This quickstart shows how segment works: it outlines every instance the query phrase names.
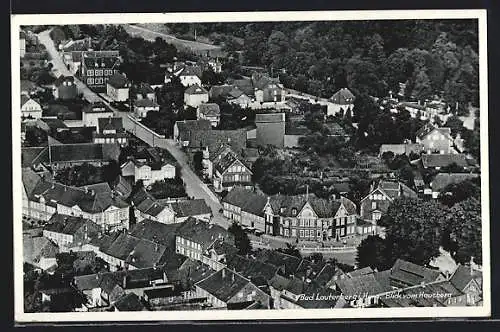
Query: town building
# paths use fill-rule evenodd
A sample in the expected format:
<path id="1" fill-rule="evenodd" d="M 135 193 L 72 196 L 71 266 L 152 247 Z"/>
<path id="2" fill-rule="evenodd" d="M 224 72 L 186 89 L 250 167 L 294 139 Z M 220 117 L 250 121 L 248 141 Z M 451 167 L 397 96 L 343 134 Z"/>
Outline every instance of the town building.
<path id="1" fill-rule="evenodd" d="M 139 118 L 144 118 L 146 117 L 148 112 L 157 112 L 160 110 L 160 106 L 154 100 L 147 98 L 141 98 L 143 99 L 138 99 L 134 101 L 134 115 Z"/>
<path id="2" fill-rule="evenodd" d="M 101 232 L 101 227 L 92 221 L 84 218 L 59 214 L 55 213 L 48 221 L 48 223 L 43 230 L 43 236 L 51 240 L 57 244 L 61 251 L 69 251 L 71 247 L 81 245 L 97 235 Z"/>
<path id="3" fill-rule="evenodd" d="M 201 87 L 202 84 L 201 79 L 202 72 L 200 67 L 198 66 L 186 66 L 175 76 L 178 76 L 182 85 L 185 87 L 196 85 Z"/>
<path id="4" fill-rule="evenodd" d="M 345 115 L 347 111 L 352 111 L 354 107 L 355 96 L 350 90 L 346 88 L 342 88 L 335 93 L 330 99 L 331 104 L 328 108 L 327 116 L 333 116 L 339 113 L 342 115 Z"/>
<path id="5" fill-rule="evenodd" d="M 433 282 L 441 281 L 445 281 L 445 277 L 440 271 L 421 266 L 401 259 L 397 259 L 393 266 L 390 270 L 389 281 L 391 287 L 396 288 L 403 288 L 410 287 Z"/>
<path id="6" fill-rule="evenodd" d="M 482 272 L 478 270 L 474 269 L 473 265 L 467 266 L 459 264 L 454 272 L 450 278 L 449 281 L 453 286 L 465 295 L 465 303 L 459 303 L 465 305 L 477 305 L 482 299 Z"/>
<path id="7" fill-rule="evenodd" d="M 72 100 L 78 98 L 78 90 L 73 76 L 67 76 L 61 75 L 56 79 L 54 83 L 53 94 L 55 99 L 66 100 Z"/>
<path id="8" fill-rule="evenodd" d="M 206 297 L 209 305 L 215 309 L 240 309 L 250 305 L 254 303 L 259 303 L 263 307 L 269 309 L 269 295 L 259 288 L 248 279 L 235 272 L 225 268 L 217 272 L 200 281 L 195 284 L 196 293 L 198 297 Z"/>
<path id="9" fill-rule="evenodd" d="M 184 103 L 186 106 L 190 106 L 196 108 L 200 105 L 204 103 L 207 103 L 209 99 L 208 96 L 208 91 L 201 86 L 202 85 L 192 84 L 194 85 L 189 85 L 187 89 L 184 92 Z"/>
<path id="10" fill-rule="evenodd" d="M 86 84 L 91 89 L 98 92 L 107 92 L 107 84 L 111 76 L 119 73 L 120 58 L 114 53 L 110 54 L 106 53 L 90 51 L 84 51 L 82 54 L 81 63 L 79 72 L 82 82 Z"/>
<path id="11" fill-rule="evenodd" d="M 271 102 L 283 102 L 286 94 L 282 84 L 279 83 L 279 79 L 272 79 L 265 75 L 256 72 L 252 74 L 252 84 L 254 88 L 254 93 L 256 101 L 260 103 Z"/>
<path id="12" fill-rule="evenodd" d="M 129 91 L 131 84 L 124 74 L 119 73 L 115 73 L 109 77 L 106 83 L 106 93 L 113 101 L 118 102 L 126 102 L 129 98 Z"/>
<path id="13" fill-rule="evenodd" d="M 39 102 L 34 99 L 33 99 L 26 95 L 21 95 L 21 106 L 20 104 L 21 112 L 21 118 L 25 119 L 28 118 L 34 119 L 38 119 L 42 117 L 42 108 Z"/>
<path id="14" fill-rule="evenodd" d="M 41 236 L 33 236 L 30 234 L 23 234 L 23 262 L 29 264 L 34 267 L 38 271 L 53 271 L 57 266 L 56 256 L 59 252 L 58 246 L 48 238 Z"/>
<path id="15" fill-rule="evenodd" d="M 91 127 L 98 127 L 98 118 L 108 118 L 114 116 L 114 112 L 103 103 L 101 102 L 97 102 L 85 106 L 82 110 L 82 121 L 84 126 Z"/>
<path id="16" fill-rule="evenodd" d="M 118 144 L 123 147 L 128 144 L 129 134 L 124 130 L 123 125 L 123 119 L 120 117 L 110 117 L 108 118 L 99 118 L 98 121 L 97 131 L 93 135 L 93 142 L 96 144 Z"/>
<path id="17" fill-rule="evenodd" d="M 173 137 L 183 148 L 189 146 L 194 132 L 199 131 L 207 131 L 211 130 L 211 125 L 210 121 L 202 119 L 203 120 L 188 120 L 178 121 L 174 124 Z"/>
<path id="18" fill-rule="evenodd" d="M 424 149 L 423 145 L 416 143 L 404 143 L 402 144 L 382 144 L 380 147 L 379 154 L 380 158 L 384 153 L 388 152 L 392 152 L 395 155 L 403 155 L 410 156 L 411 154 L 415 154 L 420 155 L 423 151 L 424 153 Z"/>
<path id="19" fill-rule="evenodd" d="M 192 217 L 198 219 L 209 221 L 212 216 L 212 211 L 204 199 L 190 199 L 188 200 L 179 200 L 169 203 L 169 205 L 174 212 L 175 218 L 175 222 L 179 223 L 183 222 Z"/>
<path id="20" fill-rule="evenodd" d="M 251 180 L 252 174 L 253 174 L 249 167 L 239 159 L 235 152 L 233 152 L 229 147 L 220 151 L 216 152 L 214 158 L 210 159 L 212 165 L 209 167 L 213 170 L 212 179 L 215 191 L 231 190 L 235 186 L 243 186 L 250 189 L 253 186 Z"/>
<path id="21" fill-rule="evenodd" d="M 205 103 L 198 105 L 197 112 L 197 119 L 205 119 L 211 122 L 212 127 L 216 127 L 219 125 L 220 121 L 220 117 L 221 117 L 219 105 L 215 103 Z"/>
<path id="22" fill-rule="evenodd" d="M 410 188 L 401 182 L 386 180 L 379 180 L 378 182 L 374 181 L 371 185 L 369 194 L 362 199 L 360 203 L 360 214 L 362 218 L 373 223 L 377 222 L 387 210 L 390 205 L 395 199 L 404 197 L 413 198 L 417 198 L 417 194 Z"/>
<path id="23" fill-rule="evenodd" d="M 188 257 L 195 260 L 202 261 L 202 257 L 205 251 L 217 240 L 221 240 L 229 242 L 231 241 L 233 237 L 227 230 L 220 226 L 200 219 L 193 218 L 189 218 L 179 225 L 176 231 L 175 249 L 177 253 Z"/>
<path id="24" fill-rule="evenodd" d="M 267 114 L 256 114 L 255 123 L 257 127 L 256 136 L 256 145 L 261 146 L 273 145 L 278 148 L 284 148 L 285 124 L 285 113 L 269 113 Z"/>
<path id="25" fill-rule="evenodd" d="M 426 153 L 452 154 L 457 152 L 454 147 L 454 141 L 451 135 L 451 129 L 446 127 L 437 127 L 429 123 L 420 128 L 416 133 L 416 143 L 421 144 L 423 148 Z"/>
<path id="26" fill-rule="evenodd" d="M 145 99 L 149 99 L 156 102 L 156 95 L 155 91 L 149 83 L 140 83 L 139 85 L 134 88 L 135 96 L 137 97 L 134 99 L 138 100 Z"/>
<path id="27" fill-rule="evenodd" d="M 175 212 L 168 204 L 164 204 L 156 199 L 143 188 L 136 193 L 132 196 L 131 202 L 134 208 L 134 212 L 137 222 L 141 222 L 146 219 L 166 224 L 171 224 L 175 223 Z"/>

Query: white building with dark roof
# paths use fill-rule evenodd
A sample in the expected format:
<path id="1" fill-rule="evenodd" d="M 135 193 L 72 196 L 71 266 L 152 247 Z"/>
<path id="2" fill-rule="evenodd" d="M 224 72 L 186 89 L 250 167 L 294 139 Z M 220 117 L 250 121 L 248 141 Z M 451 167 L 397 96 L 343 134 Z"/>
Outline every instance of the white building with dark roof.
<path id="1" fill-rule="evenodd" d="M 131 85 L 130 82 L 124 74 L 116 73 L 110 76 L 106 84 L 106 94 L 113 100 L 117 102 L 123 102 L 129 100 L 129 90 Z"/>

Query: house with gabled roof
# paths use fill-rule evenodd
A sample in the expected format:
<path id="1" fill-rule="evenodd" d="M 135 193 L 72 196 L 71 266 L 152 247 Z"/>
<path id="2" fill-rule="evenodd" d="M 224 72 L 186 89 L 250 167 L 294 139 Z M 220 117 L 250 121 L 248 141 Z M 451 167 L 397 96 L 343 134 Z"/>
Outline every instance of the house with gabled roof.
<path id="1" fill-rule="evenodd" d="M 56 254 L 59 253 L 59 247 L 53 242 L 49 239 L 43 236 L 33 236 L 29 234 L 23 234 L 23 261 L 34 266 L 38 270 L 48 271 L 52 270 L 57 267 Z"/>
<path id="2" fill-rule="evenodd" d="M 167 224 L 175 223 L 175 212 L 170 205 L 161 203 L 145 190 L 141 188 L 132 198 L 131 203 L 133 204 L 135 215 L 137 222 L 141 222 L 145 219 L 153 220 L 159 222 Z"/>
<path id="3" fill-rule="evenodd" d="M 195 286 L 196 294 L 200 297 L 206 297 L 209 305 L 213 308 L 228 308 L 228 306 L 245 303 L 249 305 L 255 302 L 257 302 L 269 309 L 269 296 L 263 291 L 248 279 L 229 269 L 225 268 L 212 274 L 206 278 L 196 283 Z"/>
<path id="4" fill-rule="evenodd" d="M 467 266 L 459 264 L 449 280 L 452 285 L 460 291 L 466 294 L 466 305 L 475 305 L 482 300 L 482 272 L 474 269 L 472 266 L 473 265 Z"/>
<path id="5" fill-rule="evenodd" d="M 439 197 L 439 196 L 448 185 L 454 184 L 458 184 L 462 182 L 467 180 L 471 180 L 477 178 L 480 174 L 468 173 L 438 173 L 432 180 L 429 187 L 424 189 L 424 195 L 430 195 L 435 199 Z"/>
<path id="6" fill-rule="evenodd" d="M 232 234 L 222 227 L 213 223 L 191 217 L 179 225 L 176 230 L 176 253 L 186 256 L 193 259 L 201 261 L 204 253 L 216 240 L 222 240 L 230 243 L 234 240 Z"/>
<path id="7" fill-rule="evenodd" d="M 410 188 L 404 184 L 398 181 L 386 180 L 383 179 L 378 181 L 374 181 L 371 185 L 370 192 L 360 201 L 360 214 L 363 219 L 376 223 L 382 216 L 382 214 L 386 213 L 389 206 L 394 200 L 402 197 L 417 198 L 417 194 Z"/>
<path id="8" fill-rule="evenodd" d="M 21 117 L 24 118 L 38 119 L 42 117 L 42 108 L 39 102 L 34 99 L 33 99 L 28 96 L 23 94 L 20 98 L 21 102 L 20 105 L 21 113 Z"/>
<path id="9" fill-rule="evenodd" d="M 110 76 L 106 84 L 106 94 L 114 101 L 119 102 L 123 102 L 129 100 L 129 90 L 131 86 L 130 82 L 124 74 L 119 73 L 115 73 L 111 76 Z"/>
<path id="10" fill-rule="evenodd" d="M 141 98 L 143 99 L 138 99 L 134 101 L 134 115 L 139 118 L 144 118 L 146 117 L 148 112 L 159 112 L 160 108 L 160 105 L 154 100 L 147 98 Z"/>
<path id="11" fill-rule="evenodd" d="M 123 119 L 120 117 L 110 117 L 108 118 L 99 118 L 98 121 L 97 131 L 93 133 L 93 142 L 97 144 L 118 144 L 123 147 L 128 144 L 128 140 L 130 136 L 123 128 Z"/>
<path id="12" fill-rule="evenodd" d="M 155 162 L 141 161 L 134 158 L 129 158 L 125 163 L 120 166 L 121 170 L 121 175 L 128 178 L 133 178 L 134 182 L 141 180 L 146 187 L 158 181 L 162 181 L 166 179 L 171 179 L 175 178 L 176 174 L 176 167 L 171 163 L 163 161 Z"/>
<path id="13" fill-rule="evenodd" d="M 340 113 L 341 115 L 345 115 L 348 110 L 352 111 L 354 107 L 355 95 L 347 88 L 342 88 L 335 93 L 329 100 L 331 104 L 328 108 L 328 116 L 333 115 Z"/>
<path id="14" fill-rule="evenodd" d="M 223 216 L 236 222 L 244 228 L 268 234 L 273 234 L 273 222 L 272 215 L 266 216 L 265 208 L 269 201 L 268 197 L 262 193 L 252 189 L 248 189 L 241 186 L 236 186 L 222 199 L 223 209 Z"/>
<path id="15" fill-rule="evenodd" d="M 69 251 L 69 249 L 75 246 L 80 246 L 87 242 L 92 238 L 98 235 L 101 231 L 101 227 L 92 221 L 91 220 L 80 217 L 59 214 L 56 213 L 48 220 L 48 224 L 43 228 L 43 236 L 47 237 L 57 244 L 62 251 Z"/>
<path id="16" fill-rule="evenodd" d="M 236 153 L 229 148 L 217 153 L 211 160 L 212 164 L 210 168 L 213 170 L 212 179 L 215 191 L 232 190 L 233 187 L 238 186 L 242 186 L 246 188 L 252 188 L 253 186 L 251 182 L 252 172 L 248 166 L 240 159 Z"/>
<path id="17" fill-rule="evenodd" d="M 121 61 L 117 51 L 83 51 L 81 54 L 81 64 L 78 69 L 79 75 L 83 83 L 84 83 L 92 90 L 100 92 L 107 92 L 107 84 L 113 74 L 119 74 L 119 66 Z"/>
<path id="18" fill-rule="evenodd" d="M 114 116 L 114 112 L 107 106 L 101 102 L 97 102 L 86 105 L 82 110 L 82 121 L 84 126 L 91 127 L 98 127 L 98 118 L 108 118 Z"/>
<path id="19" fill-rule="evenodd" d="M 272 213 L 277 219 L 275 223 L 276 234 L 301 240 L 322 241 L 333 239 L 338 241 L 342 239 L 355 236 L 356 232 L 357 208 L 353 202 L 344 197 L 328 200 L 319 198 L 312 194 L 291 196 L 278 194 L 270 197 L 270 201 L 266 209 Z"/>
<path id="20" fill-rule="evenodd" d="M 207 131 L 211 130 L 211 125 L 210 121 L 203 119 L 198 120 L 188 120 L 178 121 L 174 123 L 173 137 L 182 147 L 186 147 L 190 145 L 191 140 L 194 132 L 201 131 Z"/>
<path id="21" fill-rule="evenodd" d="M 209 220 L 212 216 L 212 211 L 204 199 L 189 199 L 187 200 L 178 200 L 174 202 L 169 203 L 170 208 L 174 211 L 174 217 L 176 223 L 180 223 L 186 221 L 188 218 L 193 217 L 199 219 Z"/>

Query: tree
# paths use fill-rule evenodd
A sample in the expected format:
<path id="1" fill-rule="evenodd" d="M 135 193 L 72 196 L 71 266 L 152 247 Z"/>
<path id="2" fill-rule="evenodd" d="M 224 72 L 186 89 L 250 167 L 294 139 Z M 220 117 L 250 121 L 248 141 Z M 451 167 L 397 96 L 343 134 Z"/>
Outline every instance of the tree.
<path id="1" fill-rule="evenodd" d="M 458 133 L 462 133 L 463 129 L 464 129 L 463 125 L 463 121 L 456 115 L 451 115 L 447 120 L 444 126 L 450 128 L 452 136 L 456 136 Z"/>
<path id="2" fill-rule="evenodd" d="M 364 239 L 357 248 L 357 255 L 356 260 L 358 268 L 369 267 L 378 269 L 380 271 L 388 269 L 392 266 L 389 253 L 387 253 L 387 248 L 386 241 L 380 237 L 371 235 Z"/>
<path id="3" fill-rule="evenodd" d="M 252 246 L 247 234 L 242 228 L 241 226 L 234 222 L 233 223 L 228 229 L 228 230 L 234 237 L 234 243 L 235 245 L 238 249 L 238 254 L 241 255 L 245 255 L 249 254 L 252 250 Z"/>
<path id="4" fill-rule="evenodd" d="M 200 175 L 203 169 L 202 160 L 203 162 L 203 152 L 201 151 L 196 151 L 193 156 L 193 164 L 195 172 Z"/>
<path id="5" fill-rule="evenodd" d="M 35 126 L 28 126 L 26 129 L 26 134 L 25 139 L 28 146 L 37 147 L 35 146 L 40 146 L 47 142 L 48 137 L 46 132 L 43 130 Z"/>
<path id="6" fill-rule="evenodd" d="M 439 248 L 442 242 L 442 234 L 443 224 L 446 219 L 447 211 L 443 206 L 436 202 L 432 201 L 425 201 L 405 197 L 394 201 L 389 207 L 387 212 L 381 220 L 379 224 L 386 227 L 386 238 L 388 258 L 391 265 L 397 258 L 405 259 L 420 265 L 427 265 L 431 259 L 439 255 Z"/>
<path id="7" fill-rule="evenodd" d="M 472 180 L 466 180 L 459 183 L 453 183 L 446 186 L 441 192 L 438 197 L 438 200 L 443 204 L 449 207 L 451 207 L 457 203 L 461 202 L 467 199 L 472 197 L 480 200 L 481 190 L 478 177 L 478 179 Z"/>
<path id="8" fill-rule="evenodd" d="M 416 98 L 423 101 L 428 99 L 431 97 L 432 93 L 432 89 L 430 80 L 426 73 L 426 69 L 425 68 L 421 68 L 420 70 L 416 72 L 415 79 L 414 79 L 412 95 Z"/>
<path id="9" fill-rule="evenodd" d="M 450 233 L 450 241 L 454 244 L 455 250 L 451 252 L 453 258 L 459 263 L 463 264 L 469 262 L 472 256 L 476 263 L 482 264 L 482 234 L 481 211 L 481 204 L 479 200 L 473 197 L 472 197 L 454 205 L 451 209 L 447 221 Z"/>
<path id="10" fill-rule="evenodd" d="M 121 170 L 119 165 L 116 161 L 112 160 L 108 165 L 103 166 L 102 171 L 102 177 L 104 181 L 111 185 L 117 178 L 121 173 Z"/>

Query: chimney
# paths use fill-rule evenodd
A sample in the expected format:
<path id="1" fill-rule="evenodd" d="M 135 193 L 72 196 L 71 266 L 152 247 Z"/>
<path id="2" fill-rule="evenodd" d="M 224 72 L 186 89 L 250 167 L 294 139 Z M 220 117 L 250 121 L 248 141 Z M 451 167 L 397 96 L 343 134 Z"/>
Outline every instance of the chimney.
<path id="1" fill-rule="evenodd" d="M 470 274 L 472 275 L 474 270 L 473 269 L 474 262 L 474 258 L 475 257 L 471 256 L 470 261 Z"/>
<path id="2" fill-rule="evenodd" d="M 231 279 L 234 284 L 235 278 L 235 273 L 236 273 L 233 267 L 233 273 L 231 275 Z"/>
<path id="3" fill-rule="evenodd" d="M 223 268 L 222 271 L 222 277 L 224 280 L 225 276 L 225 268 Z"/>
<path id="4" fill-rule="evenodd" d="M 126 273 L 123 275 L 122 284 L 123 289 L 126 289 L 127 285 L 127 273 Z"/>

